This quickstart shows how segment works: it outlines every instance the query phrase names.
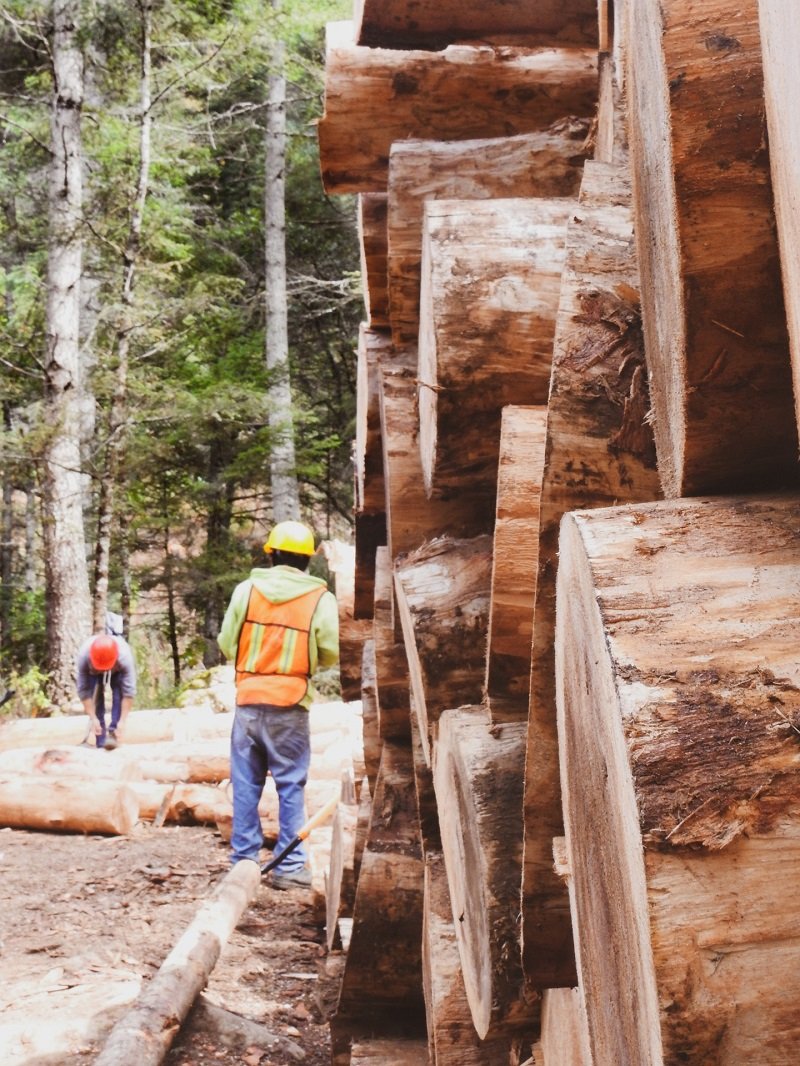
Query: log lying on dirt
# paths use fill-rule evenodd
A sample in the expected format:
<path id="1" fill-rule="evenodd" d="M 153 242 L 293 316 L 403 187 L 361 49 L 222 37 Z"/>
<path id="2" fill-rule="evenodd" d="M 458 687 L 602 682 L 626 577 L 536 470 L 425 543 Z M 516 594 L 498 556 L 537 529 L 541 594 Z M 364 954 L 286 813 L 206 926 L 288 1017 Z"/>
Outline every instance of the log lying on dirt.
<path id="1" fill-rule="evenodd" d="M 387 196 L 385 192 L 362 193 L 358 198 L 358 226 L 362 282 L 366 315 L 369 327 L 373 329 L 388 329 L 389 323 L 387 256 Z"/>
<path id="2" fill-rule="evenodd" d="M 529 199 L 472 201 L 427 201 L 424 213 L 418 366 L 419 388 L 420 449 L 424 482 L 429 495 L 455 492 L 468 481 L 473 492 L 481 491 L 486 505 L 494 512 L 502 408 L 509 404 L 542 404 L 547 402 L 555 327 L 565 250 L 566 223 L 576 204 L 572 199 Z"/>
<path id="3" fill-rule="evenodd" d="M 800 88 L 796 74 L 797 58 L 797 43 L 800 38 L 800 12 L 796 4 L 787 4 L 779 0 L 760 0 L 758 5 L 763 59 L 764 88 L 769 137 L 769 156 L 777 222 L 784 292 L 791 346 L 796 412 L 800 423 L 800 217 L 797 210 L 797 191 L 800 168 L 800 140 L 794 119 L 800 106 Z"/>
<path id="4" fill-rule="evenodd" d="M 763 87 L 757 0 L 707 0 L 700 11 L 692 0 L 640 0 L 628 4 L 628 74 L 630 155 L 635 174 L 636 232 L 642 278 L 642 307 L 660 473 L 666 496 L 760 490 L 797 484 L 797 436 L 792 399 L 790 361 L 767 152 L 765 148 Z"/>
<path id="5" fill-rule="evenodd" d="M 163 1061 L 178 1030 L 198 994 L 205 985 L 222 949 L 243 913 L 257 893 L 262 878 L 258 863 L 245 860 L 236 864 L 222 879 L 128 1013 L 115 1025 L 95 1062 L 96 1066 L 118 1066 L 122 1063 L 135 1063 L 139 1066 L 156 1066 Z"/>
<path id="6" fill-rule="evenodd" d="M 648 408 L 629 182 L 624 169 L 589 161 L 586 165 L 580 203 L 567 229 L 567 252 L 555 337 L 547 429 L 546 458 L 541 491 L 538 572 L 534 614 L 528 747 L 529 756 L 526 764 L 522 934 L 526 977 L 535 988 L 575 986 L 572 939 L 567 893 L 552 867 L 552 839 L 563 834 L 557 750 L 554 667 L 555 577 L 558 560 L 558 528 L 562 515 L 569 510 L 660 496 L 652 432 L 646 420 Z"/>
<path id="7" fill-rule="evenodd" d="M 322 176 L 327 193 L 385 192 L 391 143 L 411 137 L 447 141 L 511 135 L 541 130 L 568 116 L 590 116 L 594 111 L 597 94 L 595 55 L 590 48 L 572 47 L 524 49 L 478 42 L 448 47 L 441 52 L 397 51 L 356 46 L 353 22 L 334 22 L 327 25 L 325 110 L 317 128 Z"/>
<path id="8" fill-rule="evenodd" d="M 417 424 L 416 395 L 416 351 L 413 371 L 409 368 L 399 370 L 381 369 L 381 417 L 386 493 L 387 540 L 392 559 L 418 548 L 425 542 L 443 534 L 463 538 L 491 532 L 493 525 L 493 508 L 487 511 L 480 493 L 474 492 L 468 483 L 463 484 L 460 491 L 440 499 L 428 500 L 423 481 L 419 449 L 414 428 Z"/>
<path id="9" fill-rule="evenodd" d="M 574 926 L 594 1062 L 772 1064 L 793 1062 L 798 1054 L 797 1004 L 800 993 L 800 972 L 796 966 L 800 921 L 795 883 L 800 851 L 800 674 L 797 654 L 800 587 L 799 497 L 698 499 L 569 514 L 562 523 L 558 588 L 557 674 L 559 736 Z"/>
<path id="10" fill-rule="evenodd" d="M 475 1030 L 481 1039 L 523 1031 L 538 1031 L 539 999 L 525 994 L 519 938 L 518 917 L 522 851 L 522 793 L 525 753 L 525 723 L 508 723 L 493 727 L 485 711 L 478 707 L 462 707 L 445 711 L 439 721 L 433 773 L 441 827 L 441 836 L 452 910 L 466 993 Z"/>
<path id="11" fill-rule="evenodd" d="M 129 834 L 139 818 L 139 804 L 134 788 L 137 782 L 124 782 L 109 780 L 83 781 L 75 777 L 58 778 L 47 775 L 17 774 L 0 777 L 0 826 L 15 828 L 120 835 Z"/>
<path id="12" fill-rule="evenodd" d="M 424 1032 L 424 1006 L 421 988 L 421 936 L 423 872 L 411 754 L 404 746 L 388 741 L 383 745 L 380 769 L 371 808 L 370 825 L 359 867 L 351 936 L 336 1015 L 331 1019 L 332 1061 L 339 1061 L 354 1037 L 366 1031 L 376 1034 L 418 1036 Z"/>
<path id="13" fill-rule="evenodd" d="M 462 541 L 440 537 L 398 561 L 395 571 L 395 591 L 402 626 L 414 708 L 419 724 L 421 741 L 426 762 L 430 764 L 432 742 L 439 716 L 445 709 L 465 703 L 480 703 L 485 672 L 491 566 L 492 539 L 484 536 Z"/>
<path id="14" fill-rule="evenodd" d="M 441 0 L 434 4 L 420 5 L 417 0 L 355 0 L 354 15 L 357 42 L 364 46 L 391 48 L 437 48 L 458 40 L 498 36 L 540 35 L 544 41 L 595 44 L 597 40 L 596 0 L 519 0 L 509 3 L 504 0 Z"/>
<path id="15" fill-rule="evenodd" d="M 545 459 L 547 408 L 543 406 L 509 406 L 503 409 L 498 474 L 485 689 L 487 705 L 493 721 L 527 721 L 530 685 L 531 644 L 539 546 L 540 497 Z"/>
<path id="16" fill-rule="evenodd" d="M 518 136 L 466 141 L 400 141 L 392 145 L 389 166 L 387 230 L 389 251 L 388 264 L 391 334 L 398 343 L 416 342 L 418 338 L 424 202 L 435 199 L 464 200 L 502 199 L 528 197 L 569 197 L 577 194 L 584 161 L 588 119 L 558 122 L 550 129 Z"/>
<path id="17" fill-rule="evenodd" d="M 208 707 L 189 707 L 154 710 L 133 710 L 125 721 L 125 744 L 137 744 L 176 740 L 189 741 L 229 736 L 233 717 L 232 713 L 216 713 Z M 0 752 L 13 748 L 34 746 L 49 747 L 64 745 L 79 745 L 87 735 L 88 719 L 84 714 L 64 717 L 19 719 L 7 721 L 0 725 Z"/>
<path id="18" fill-rule="evenodd" d="M 423 963 L 423 987 L 425 998 L 428 1035 L 432 1061 L 438 1066 L 507 1066 L 509 1059 L 509 1045 L 506 1039 L 482 1041 L 475 1031 L 465 991 L 443 856 L 439 853 L 429 853 L 425 859 L 425 880 L 422 953 Z"/>

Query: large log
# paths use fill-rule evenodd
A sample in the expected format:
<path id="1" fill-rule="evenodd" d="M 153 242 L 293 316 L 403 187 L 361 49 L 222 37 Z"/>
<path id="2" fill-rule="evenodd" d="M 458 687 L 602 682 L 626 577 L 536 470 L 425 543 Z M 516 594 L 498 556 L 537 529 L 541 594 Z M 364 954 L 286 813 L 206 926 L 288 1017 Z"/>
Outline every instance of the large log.
<path id="1" fill-rule="evenodd" d="M 800 539 L 797 495 L 787 497 L 698 499 L 573 513 L 563 519 L 560 546 L 557 649 L 558 713 L 565 819 L 575 933 L 594 1062 L 661 1064 L 687 1062 L 723 1066 L 752 1062 L 772 1066 L 796 1061 L 800 1052 L 798 1025 L 800 914 L 795 885 L 800 849 L 800 672 L 797 658 Z"/>
<path id="2" fill-rule="evenodd" d="M 197 740 L 230 735 L 233 714 L 217 714 L 208 707 L 189 707 L 154 710 L 134 710 L 126 717 L 124 739 L 126 745 L 178 740 Z M 49 747 L 80 744 L 87 735 L 88 719 L 85 715 L 48 718 L 14 719 L 0 724 L 0 752 L 12 748 L 36 746 Z"/>
<path id="3" fill-rule="evenodd" d="M 443 854 L 434 852 L 426 855 L 422 953 L 423 965 L 423 987 L 425 998 L 428 1036 L 431 1062 L 439 1066 L 507 1066 L 510 1057 L 507 1039 L 483 1041 L 478 1037 L 473 1024 L 465 991 L 449 893 Z"/>
<path id="4" fill-rule="evenodd" d="M 596 60 L 592 49 L 573 46 L 524 49 L 478 42 L 451 46 L 440 52 L 390 50 L 355 46 L 353 22 L 328 23 L 326 53 L 325 112 L 317 127 L 324 187 L 328 193 L 385 192 L 391 143 L 412 137 L 447 141 L 512 135 L 544 129 L 569 116 L 586 117 L 593 113 L 597 99 Z"/>
<path id="5" fill-rule="evenodd" d="M 331 1020 L 332 1058 L 335 1063 L 357 1034 L 366 1032 L 417 1037 L 424 1032 L 424 1006 L 421 981 L 421 934 L 423 873 L 411 755 L 406 747 L 387 741 L 383 746 L 378 780 L 372 803 L 369 831 L 360 861 L 351 936 L 336 1014 Z"/>
<path id="6" fill-rule="evenodd" d="M 381 513 L 385 512 L 385 493 L 380 418 L 380 394 L 379 361 L 386 358 L 391 362 L 392 342 L 389 335 L 367 327 L 363 322 L 359 328 L 357 355 L 357 384 L 355 445 L 356 491 L 355 508 L 357 512 Z"/>
<path id="7" fill-rule="evenodd" d="M 795 4 L 787 4 L 778 0 L 758 0 L 763 60 L 764 87 L 769 137 L 770 166 L 775 201 L 783 284 L 791 348 L 796 412 L 800 423 L 800 216 L 797 209 L 797 191 L 800 180 L 800 138 L 794 117 L 800 105 L 800 87 L 797 76 L 797 45 L 800 38 L 800 11 Z"/>
<path id="8" fill-rule="evenodd" d="M 408 740 L 410 736 L 409 681 L 408 667 L 399 619 L 395 625 L 393 572 L 388 548 L 379 548 L 376 557 L 376 570 L 374 612 L 374 634 L 379 738 L 385 739 L 398 739 Z"/>
<path id="9" fill-rule="evenodd" d="M 467 703 L 480 703 L 485 672 L 491 566 L 491 538 L 484 536 L 462 541 L 445 537 L 435 539 L 397 562 L 395 573 L 395 588 L 406 650 L 414 710 L 419 722 L 420 737 L 426 762 L 430 765 L 432 743 L 438 719 L 445 709 Z"/>
<path id="10" fill-rule="evenodd" d="M 539 1022 L 539 997 L 526 995 L 521 962 L 518 919 L 522 850 L 522 791 L 525 755 L 525 730 L 523 722 L 492 726 L 487 714 L 476 706 L 445 710 L 440 719 L 434 758 L 433 776 L 440 817 L 442 844 L 451 904 L 466 993 L 475 1030 L 481 1039 L 518 1031 L 537 1032 Z"/>
<path id="11" fill-rule="evenodd" d="M 394 1066 L 429 1066 L 427 1043 L 420 1039 L 416 1040 L 396 1038 L 361 1037 L 353 1042 L 349 1058 L 350 1066 L 385 1066 L 388 1062 Z"/>
<path id="12" fill-rule="evenodd" d="M 541 404 L 547 402 L 556 318 L 565 250 L 566 223 L 576 204 L 572 199 L 527 199 L 476 201 L 428 201 L 425 205 L 420 306 L 419 365 L 420 453 L 427 494 L 454 492 L 468 481 L 472 492 L 482 492 L 487 507 L 494 512 L 502 408 L 509 404 Z"/>
<path id="13" fill-rule="evenodd" d="M 366 774 L 373 789 L 380 764 L 381 738 L 379 731 L 377 693 L 377 680 L 375 640 L 370 638 L 364 641 L 362 660 L 362 682 L 361 693 L 363 712 L 364 757 Z"/>
<path id="14" fill-rule="evenodd" d="M 385 192 L 361 193 L 358 198 L 358 227 L 363 295 L 367 322 L 372 329 L 386 329 L 389 325 L 388 283 L 387 266 L 387 196 Z"/>
<path id="15" fill-rule="evenodd" d="M 356 568 L 353 610 L 355 620 L 369 619 L 372 615 L 372 604 L 374 592 L 376 550 L 387 542 L 386 513 L 369 513 L 356 511 L 354 515 L 355 523 L 354 539 L 355 543 L 355 562 Z"/>
<path id="16" fill-rule="evenodd" d="M 474 492 L 469 484 L 463 485 L 460 491 L 439 499 L 428 500 L 424 485 L 417 436 L 415 430 L 418 421 L 416 406 L 416 352 L 415 368 L 393 369 L 381 368 L 381 417 L 386 491 L 387 541 L 392 559 L 418 548 L 426 541 L 445 534 L 461 538 L 492 532 L 493 509 L 487 510 L 479 492 Z"/>
<path id="17" fill-rule="evenodd" d="M 117 757 L 117 753 L 82 745 L 78 746 L 45 748 L 35 747 L 9 749 L 0 753 L 0 776 L 9 776 L 15 774 L 38 774 L 62 777 L 77 777 L 89 780 L 108 779 L 118 781 L 140 780 L 143 776 L 138 765 L 130 760 L 124 761 Z"/>
<path id="18" fill-rule="evenodd" d="M 530 688 L 531 646 L 539 545 L 540 497 L 544 467 L 547 407 L 509 406 L 503 409 L 498 474 L 485 689 L 487 706 L 493 721 L 527 721 Z"/>
<path id="19" fill-rule="evenodd" d="M 585 154 L 588 120 L 573 120 L 558 123 L 552 128 L 521 136 L 451 142 L 443 141 L 399 141 L 392 145 L 389 165 L 387 230 L 389 252 L 388 267 L 391 330 L 397 343 L 417 342 L 419 330 L 420 289 L 424 203 L 429 199 L 473 200 L 530 197 L 561 197 L 577 195 Z"/>
<path id="20" fill-rule="evenodd" d="M 638 298 L 638 278 L 633 237 L 629 183 L 624 170 L 593 162 L 586 165 L 580 203 L 567 229 L 567 254 L 557 323 L 548 414 L 546 457 L 541 493 L 538 574 L 534 614 L 528 749 L 525 791 L 525 829 L 522 922 L 525 974 L 535 988 L 575 986 L 575 974 L 567 892 L 552 868 L 552 839 L 563 834 L 557 750 L 554 667 L 555 579 L 558 556 L 558 528 L 562 515 L 569 510 L 658 497 L 659 491 L 652 432 L 646 420 L 648 405 Z"/>
<path id="21" fill-rule="evenodd" d="M 635 174 L 636 232 L 642 278 L 642 305 L 659 467 L 666 496 L 755 490 L 797 483 L 797 433 L 792 402 L 790 358 L 775 231 L 768 156 L 765 150 L 763 87 L 757 0 L 709 0 L 700 7 L 691 0 L 638 0 L 627 5 L 629 24 L 627 53 L 631 160 Z"/>
<path id="22" fill-rule="evenodd" d="M 136 783 L 109 780 L 83 781 L 73 777 L 61 778 L 35 774 L 19 774 L 0 778 L 0 826 L 23 829 L 125 835 L 131 831 L 139 817 L 139 803 L 133 789 Z"/>
<path id="23" fill-rule="evenodd" d="M 245 859 L 236 864 L 219 883 L 128 1013 L 115 1025 L 95 1062 L 97 1066 L 118 1066 L 122 1063 L 135 1063 L 139 1066 L 156 1066 L 163 1061 L 178 1030 L 198 994 L 205 985 L 221 951 L 244 911 L 258 891 L 261 876 L 258 864 Z"/>
<path id="24" fill-rule="evenodd" d="M 597 40 L 596 0 L 483 0 L 440 0 L 436 3 L 422 5 L 416 0 L 354 0 L 354 16 L 357 43 L 364 46 L 391 48 L 438 48 L 458 40 L 502 36 L 538 35 L 555 43 L 573 42 L 594 45 Z"/>

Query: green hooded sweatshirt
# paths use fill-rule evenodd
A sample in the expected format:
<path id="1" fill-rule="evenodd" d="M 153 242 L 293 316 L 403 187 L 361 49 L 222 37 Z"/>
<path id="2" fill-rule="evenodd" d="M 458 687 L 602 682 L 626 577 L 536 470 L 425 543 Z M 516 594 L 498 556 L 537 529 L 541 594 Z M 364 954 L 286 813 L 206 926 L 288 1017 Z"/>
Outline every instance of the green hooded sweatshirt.
<path id="1" fill-rule="evenodd" d="M 253 568 L 249 578 L 235 587 L 216 642 L 226 658 L 235 662 L 240 632 L 245 618 L 251 590 L 254 585 L 260 593 L 273 603 L 284 603 L 320 587 L 326 587 L 326 582 L 290 566 L 281 565 L 270 568 Z M 321 598 L 313 615 L 309 637 L 309 658 L 311 676 L 319 669 L 334 665 L 339 657 L 338 608 L 335 596 L 327 590 Z M 309 681 L 309 689 L 299 705 L 308 708 L 316 695 Z"/>

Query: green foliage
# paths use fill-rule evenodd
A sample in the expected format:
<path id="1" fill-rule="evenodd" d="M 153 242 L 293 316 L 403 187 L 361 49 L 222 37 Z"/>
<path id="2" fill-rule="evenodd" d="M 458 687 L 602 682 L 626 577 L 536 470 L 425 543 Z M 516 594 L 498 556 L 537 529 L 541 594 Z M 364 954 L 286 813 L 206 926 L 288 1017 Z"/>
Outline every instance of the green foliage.
<path id="1" fill-rule="evenodd" d="M 15 694 L 0 710 L 0 715 L 7 718 L 49 717 L 53 710 L 47 693 L 48 675 L 42 671 L 38 665 L 33 665 L 23 672 L 12 671 L 7 680 L 7 690 L 13 690 Z"/>

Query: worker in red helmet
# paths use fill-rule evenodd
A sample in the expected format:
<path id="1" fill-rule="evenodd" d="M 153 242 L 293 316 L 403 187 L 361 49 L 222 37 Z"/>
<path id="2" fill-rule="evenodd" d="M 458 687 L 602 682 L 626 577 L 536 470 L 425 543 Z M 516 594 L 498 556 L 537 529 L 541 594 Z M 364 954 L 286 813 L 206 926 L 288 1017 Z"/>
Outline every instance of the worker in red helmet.
<path id="1" fill-rule="evenodd" d="M 93 729 L 96 746 L 110 750 L 116 747 L 122 736 L 125 720 L 132 707 L 136 691 L 136 671 L 132 650 L 123 637 L 100 632 L 89 638 L 80 648 L 77 658 L 77 690 Z M 112 698 L 110 723 L 107 731 L 105 720 L 105 688 L 108 683 Z"/>

